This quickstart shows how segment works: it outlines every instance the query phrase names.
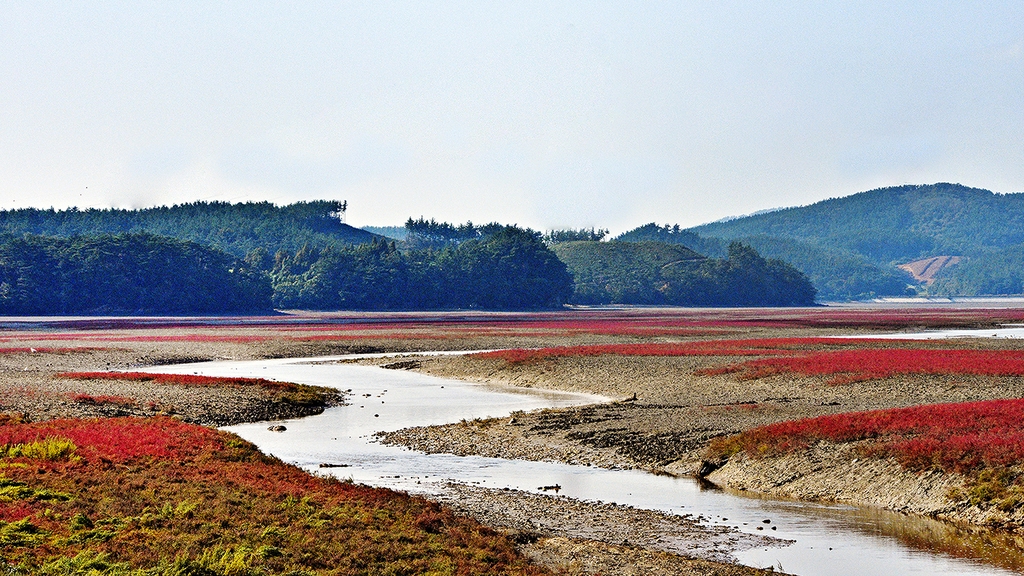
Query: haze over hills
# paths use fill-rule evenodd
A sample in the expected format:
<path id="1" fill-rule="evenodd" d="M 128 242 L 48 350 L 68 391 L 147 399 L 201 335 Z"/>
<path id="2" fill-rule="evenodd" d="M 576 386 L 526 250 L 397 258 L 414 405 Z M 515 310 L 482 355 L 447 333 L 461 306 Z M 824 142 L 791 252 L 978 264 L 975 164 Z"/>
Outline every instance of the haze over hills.
<path id="1" fill-rule="evenodd" d="M 1024 292 L 1024 277 L 1016 263 L 1024 263 L 1024 194 L 1000 194 L 956 184 L 941 183 L 883 188 L 800 207 L 787 208 L 684 229 L 646 225 L 618 237 L 621 241 L 656 240 L 678 243 L 710 255 L 720 251 L 727 241 L 740 240 L 756 248 L 763 256 L 787 260 L 807 275 L 818 290 L 820 300 L 840 300 L 913 294 L 950 295 L 1017 294 Z M 939 272 L 930 286 L 918 281 L 897 265 L 935 256 L 960 256 L 964 260 Z"/>

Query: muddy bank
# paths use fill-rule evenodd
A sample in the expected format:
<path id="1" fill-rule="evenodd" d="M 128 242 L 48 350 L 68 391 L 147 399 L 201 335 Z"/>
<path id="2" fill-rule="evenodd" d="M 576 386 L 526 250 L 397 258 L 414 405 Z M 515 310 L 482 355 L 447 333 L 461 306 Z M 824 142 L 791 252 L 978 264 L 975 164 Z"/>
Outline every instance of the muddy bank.
<path id="1" fill-rule="evenodd" d="M 651 406 L 629 402 L 615 402 L 609 404 L 527 413 L 517 413 L 507 418 L 468 421 L 444 425 L 412 428 L 380 434 L 381 441 L 387 444 L 403 445 L 426 453 L 445 453 L 540 461 L 557 461 L 575 465 L 594 466 L 613 469 L 644 469 L 655 473 L 698 466 L 703 449 L 709 439 L 724 433 L 719 427 L 698 427 L 681 430 L 672 430 L 652 425 L 652 419 L 674 418 L 690 410 L 684 407 Z"/>
<path id="2" fill-rule="evenodd" d="M 679 516 L 613 504 L 581 501 L 563 497 L 536 494 L 514 490 L 496 490 L 449 483 L 438 500 L 452 508 L 508 533 L 528 556 L 542 564 L 573 574 L 596 573 L 668 575 L 678 574 L 735 576 L 771 573 L 767 571 L 729 564 L 732 560 L 731 553 L 769 544 L 778 545 L 781 541 L 772 538 L 739 533 L 720 527 L 702 526 L 699 517 Z"/>
<path id="3" fill-rule="evenodd" d="M 698 470 L 710 439 L 773 423 L 831 414 L 925 404 L 1023 397 L 1024 377 L 910 376 L 852 383 L 836 386 L 819 377 L 774 376 L 750 380 L 731 375 L 705 376 L 699 371 L 736 361 L 733 357 L 644 357 L 612 356 L 559 358 L 531 364 L 513 365 L 501 360 L 461 356 L 374 361 L 439 376 L 490 384 L 594 393 L 619 399 L 609 404 L 517 415 L 511 419 L 494 419 L 399 431 L 384 435 L 384 442 L 401 444 L 430 453 L 471 454 L 529 460 L 550 460 L 607 467 L 632 468 L 690 476 Z M 1022 346 L 1018 343 L 994 342 L 993 347 Z M 967 342 L 971 346 L 982 346 L 987 342 Z"/>
<path id="4" fill-rule="evenodd" d="M 34 421 L 64 418 L 171 415 L 192 423 L 213 426 L 300 417 L 321 413 L 325 408 L 345 402 L 343 393 L 300 386 L 300 394 L 289 395 L 256 386 L 189 386 L 148 381 L 106 380 L 74 380 L 57 377 L 60 373 L 121 370 L 144 366 L 200 361 L 216 357 L 223 347 L 190 346 L 188 350 L 176 345 L 156 347 L 77 349 L 67 348 L 57 351 L 41 348 L 36 351 L 0 354 L 0 412 L 19 413 L 25 420 Z"/>
<path id="5" fill-rule="evenodd" d="M 891 459 L 863 458 L 858 450 L 859 443 L 837 444 L 822 442 L 809 449 L 784 455 L 752 458 L 742 453 L 734 455 L 721 467 L 706 475 L 706 480 L 722 487 L 778 497 L 815 501 L 847 503 L 874 506 L 897 512 L 923 515 L 963 524 L 971 524 L 1024 533 L 1024 510 L 1018 507 L 1008 513 L 993 503 L 974 505 L 966 495 L 971 492 L 972 480 L 960 474 L 937 471 L 908 471 Z"/>
<path id="6" fill-rule="evenodd" d="M 772 457 L 749 458 L 743 453 L 734 455 L 721 467 L 708 474 L 705 479 L 721 487 L 787 498 L 816 501 L 847 502 L 877 506 L 898 512 L 913 513 L 931 516 L 943 516 L 954 512 L 958 506 L 947 497 L 952 490 L 962 488 L 965 479 L 959 475 L 936 472 L 908 472 L 892 459 L 861 458 L 854 445 L 838 445 L 823 443 L 805 451 Z"/>
<path id="7" fill-rule="evenodd" d="M 749 380 L 730 375 L 706 376 L 699 371 L 738 360 L 726 357 L 663 358 L 605 356 L 560 358 L 528 364 L 510 364 L 498 359 L 451 357 L 422 359 L 403 368 L 476 382 L 597 393 L 619 399 L 609 404 L 514 415 L 510 417 L 396 431 L 382 436 L 384 442 L 405 445 L 421 451 L 561 462 L 610 468 L 636 468 L 679 475 L 696 475 L 711 439 L 774 423 L 831 414 L 929 404 L 1024 397 L 1024 378 L 953 375 L 914 375 L 830 386 L 826 378 L 779 375 Z M 994 504 L 972 504 L 968 497 L 972 489 L 961 476 L 936 472 L 908 472 L 892 461 L 859 459 L 854 447 L 821 447 L 805 454 L 754 460 L 737 457 L 706 479 L 723 487 L 778 497 L 865 505 L 972 525 L 1020 531 L 1024 517 L 1020 511 L 1004 511 Z M 1021 342 L 975 340 L 956 342 L 958 348 L 1021 349 Z"/>

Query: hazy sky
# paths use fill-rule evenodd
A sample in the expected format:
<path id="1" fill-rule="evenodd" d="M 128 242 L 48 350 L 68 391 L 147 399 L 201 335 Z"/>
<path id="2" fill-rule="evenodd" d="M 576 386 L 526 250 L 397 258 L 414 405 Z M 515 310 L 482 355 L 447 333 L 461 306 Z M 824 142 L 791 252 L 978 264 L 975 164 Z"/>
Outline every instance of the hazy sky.
<path id="1" fill-rule="evenodd" d="M 690 225 L 767 208 L 801 204 L 887 185 L 949 181 L 1004 192 L 1024 192 L 1024 4 L 1020 0 L 973 2 L 685 2 L 385 2 L 53 2 L 4 0 L 0 5 L 0 207 L 140 207 L 200 200 L 289 202 L 325 198 L 349 201 L 349 223 L 387 225 L 422 215 L 450 221 L 501 221 L 539 228 L 597 226 L 619 232 L 652 221 Z"/>

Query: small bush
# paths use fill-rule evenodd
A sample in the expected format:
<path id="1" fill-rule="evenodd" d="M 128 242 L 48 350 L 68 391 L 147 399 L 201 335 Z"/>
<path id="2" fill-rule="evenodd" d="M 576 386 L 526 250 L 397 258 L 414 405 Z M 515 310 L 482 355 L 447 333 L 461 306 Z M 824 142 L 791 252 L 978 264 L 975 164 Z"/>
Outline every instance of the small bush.
<path id="1" fill-rule="evenodd" d="M 55 437 L 47 437 L 43 439 L 31 442 L 0 446 L 0 457 L 15 458 L 26 458 L 42 460 L 61 460 L 75 458 L 77 447 L 74 442 L 67 438 Z"/>

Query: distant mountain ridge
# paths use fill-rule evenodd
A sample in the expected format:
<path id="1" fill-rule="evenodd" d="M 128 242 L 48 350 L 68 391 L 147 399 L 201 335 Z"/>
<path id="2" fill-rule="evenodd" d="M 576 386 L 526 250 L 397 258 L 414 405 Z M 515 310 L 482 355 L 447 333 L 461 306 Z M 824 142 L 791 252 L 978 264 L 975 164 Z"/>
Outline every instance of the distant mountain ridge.
<path id="1" fill-rule="evenodd" d="M 688 229 L 700 235 L 728 239 L 761 235 L 791 238 L 848 250 L 883 264 L 945 254 L 960 255 L 976 252 L 981 249 L 998 249 L 1024 243 L 1024 194 L 997 194 L 987 190 L 947 183 L 912 185 L 877 189 L 848 196 L 723 222 L 706 224 Z"/>
<path id="2" fill-rule="evenodd" d="M 759 210 L 748 214 L 738 215 L 732 216 L 728 216 L 715 221 L 712 223 L 723 223 L 752 216 L 756 216 L 773 212 L 780 210 L 787 209 L 784 207 L 782 208 L 772 208 Z"/>
<path id="3" fill-rule="evenodd" d="M 781 209 L 684 229 L 649 224 L 617 237 L 625 241 L 657 240 L 681 244 L 708 255 L 720 251 L 729 241 L 738 240 L 755 247 L 763 256 L 788 261 L 809 277 L 823 300 L 843 300 L 914 294 L 953 295 L 1016 294 L 1024 292 L 1024 270 L 1017 272 L 1013 264 L 1024 260 L 1024 194 L 999 194 L 958 184 L 941 183 L 882 188 L 804 206 Z M 896 266 L 938 256 L 959 256 L 964 262 L 944 268 L 926 282 L 917 280 Z"/>

